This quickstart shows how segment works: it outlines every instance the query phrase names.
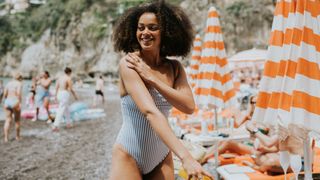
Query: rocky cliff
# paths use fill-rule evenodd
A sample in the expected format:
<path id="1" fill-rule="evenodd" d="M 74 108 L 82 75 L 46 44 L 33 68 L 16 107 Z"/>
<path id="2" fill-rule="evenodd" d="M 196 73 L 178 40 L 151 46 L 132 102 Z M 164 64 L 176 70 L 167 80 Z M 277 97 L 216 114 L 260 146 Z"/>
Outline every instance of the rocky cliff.
<path id="1" fill-rule="evenodd" d="M 46 27 L 40 27 L 43 29 L 36 39 L 37 32 L 31 33 L 27 35 L 24 34 L 14 39 L 24 46 L 18 47 L 14 46 L 6 50 L 2 49 L 0 54 L 1 76 L 8 76 L 14 69 L 20 69 L 27 78 L 43 70 L 49 70 L 53 75 L 60 71 L 66 66 L 72 67 L 76 73 L 81 76 L 85 76 L 89 72 L 99 72 L 106 74 L 117 75 L 117 65 L 120 55 L 113 51 L 111 38 L 112 26 L 121 11 L 131 5 L 128 1 L 117 2 L 104 0 L 98 0 L 96 4 L 93 1 L 79 0 L 87 3 L 88 7 L 72 7 L 71 0 L 64 6 L 59 6 L 60 9 L 49 10 L 54 7 L 50 2 L 45 5 L 31 8 L 32 13 L 26 14 L 32 17 L 43 8 L 50 8 L 44 10 L 43 18 L 47 18 L 51 22 L 52 16 L 58 18 L 57 22 L 54 21 Z M 230 55 L 238 51 L 257 46 L 266 47 L 272 19 L 273 4 L 273 0 L 210 0 L 183 0 L 179 1 L 173 1 L 186 10 L 195 26 L 195 30 L 202 35 L 205 24 L 208 9 L 212 4 L 218 8 L 220 15 L 220 19 L 223 29 L 227 52 Z M 37 26 L 37 21 L 29 21 L 33 23 L 29 26 Z M 2 17 L 14 21 L 14 17 Z M 62 3 L 66 1 L 59 0 L 54 3 Z M 72 10 L 61 9 L 69 7 Z M 0 19 L 0 29 L 3 24 Z M 61 18 L 59 15 L 69 16 Z M 187 63 L 188 57 L 183 63 Z M 58 14 L 53 14 L 56 10 Z M 42 22 L 40 18 L 38 22 Z"/>

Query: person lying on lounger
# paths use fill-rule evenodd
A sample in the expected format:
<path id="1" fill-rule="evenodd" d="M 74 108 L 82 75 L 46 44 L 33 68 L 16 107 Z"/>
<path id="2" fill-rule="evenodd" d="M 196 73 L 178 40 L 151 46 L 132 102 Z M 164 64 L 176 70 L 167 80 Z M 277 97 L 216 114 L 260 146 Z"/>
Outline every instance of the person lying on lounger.
<path id="1" fill-rule="evenodd" d="M 235 153 L 241 155 L 245 155 L 250 154 L 253 159 L 255 163 L 253 164 L 247 161 L 243 163 L 261 172 L 266 172 L 269 174 L 276 174 L 283 173 L 280 163 L 279 158 L 279 138 L 277 132 L 272 128 L 268 128 L 254 122 L 249 122 L 246 124 L 246 128 L 250 133 L 253 141 L 249 142 L 226 141 L 219 143 L 219 154 L 227 153 Z M 207 153 L 204 159 L 204 163 L 205 162 L 214 155 L 214 150 L 213 146 L 208 148 Z M 298 147 L 302 147 L 301 143 L 300 146 L 298 141 L 296 145 Z M 289 168 L 289 172 L 291 171 Z"/>

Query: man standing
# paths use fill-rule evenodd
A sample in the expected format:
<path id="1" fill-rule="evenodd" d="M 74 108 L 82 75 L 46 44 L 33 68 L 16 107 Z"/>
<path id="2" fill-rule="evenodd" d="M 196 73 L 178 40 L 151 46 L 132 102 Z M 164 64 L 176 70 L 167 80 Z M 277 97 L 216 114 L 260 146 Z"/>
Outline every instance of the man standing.
<path id="1" fill-rule="evenodd" d="M 37 82 L 37 89 L 36 91 L 37 93 L 35 97 L 36 103 L 36 114 L 33 120 L 31 121 L 37 121 L 38 119 L 39 113 L 39 109 L 42 107 L 44 107 L 48 115 L 48 123 L 52 123 L 52 120 L 50 116 L 49 109 L 49 97 L 50 99 L 49 89 L 52 82 L 51 78 L 50 80 L 50 75 L 48 71 L 44 71 L 44 72 L 40 74 L 40 77 Z"/>
<path id="2" fill-rule="evenodd" d="M 58 131 L 59 129 L 60 124 L 64 116 L 66 119 L 67 124 L 67 128 L 72 128 L 70 117 L 69 108 L 69 104 L 70 94 L 71 92 L 76 100 L 78 99 L 73 89 L 71 76 L 72 70 L 68 67 L 66 67 L 64 71 L 66 73 L 57 79 L 56 86 L 56 98 L 59 104 L 59 105 L 56 116 L 53 126 L 52 131 Z"/>

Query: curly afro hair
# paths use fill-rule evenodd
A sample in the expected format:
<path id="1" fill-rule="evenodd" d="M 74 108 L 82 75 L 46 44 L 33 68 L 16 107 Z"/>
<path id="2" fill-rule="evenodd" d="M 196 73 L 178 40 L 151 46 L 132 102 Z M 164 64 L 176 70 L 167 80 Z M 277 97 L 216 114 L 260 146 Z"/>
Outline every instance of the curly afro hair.
<path id="1" fill-rule="evenodd" d="M 150 12 L 155 14 L 159 22 L 161 35 L 160 56 L 164 57 L 171 56 L 180 56 L 184 57 L 187 56 L 191 49 L 194 37 L 194 33 L 192 25 L 189 19 L 182 9 L 164 2 L 165 1 L 161 0 L 157 2 L 153 2 L 145 3 L 141 5 L 128 9 L 120 18 L 115 26 L 113 31 L 113 35 L 114 47 L 116 51 L 122 51 L 126 53 L 137 51 L 142 49 L 136 37 L 136 33 L 140 16 L 145 13 Z"/>

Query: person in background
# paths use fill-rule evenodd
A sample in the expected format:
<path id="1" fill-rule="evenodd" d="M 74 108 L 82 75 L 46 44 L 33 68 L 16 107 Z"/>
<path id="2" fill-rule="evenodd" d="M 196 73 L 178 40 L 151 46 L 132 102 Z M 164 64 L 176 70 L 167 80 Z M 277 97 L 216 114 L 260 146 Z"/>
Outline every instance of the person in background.
<path id="1" fill-rule="evenodd" d="M 0 80 L 0 103 L 2 103 L 3 96 L 4 90 L 3 80 Z"/>
<path id="2" fill-rule="evenodd" d="M 36 114 L 33 120 L 31 121 L 37 121 L 38 119 L 40 107 L 44 107 L 48 116 L 48 120 L 47 123 L 52 123 L 53 121 L 50 116 L 49 109 L 49 101 L 50 96 L 49 89 L 52 82 L 51 78 L 50 80 L 50 75 L 48 71 L 44 71 L 44 72 L 40 74 L 40 77 L 37 82 L 37 93 L 35 97 L 36 101 Z"/>
<path id="3" fill-rule="evenodd" d="M 256 105 L 257 97 L 256 95 L 253 95 L 249 97 L 248 107 L 247 114 L 242 118 L 238 118 L 240 119 L 235 118 L 235 115 L 234 117 L 235 121 L 234 122 L 234 126 L 235 128 L 239 128 L 242 125 L 248 121 L 250 121 L 252 118 L 254 111 Z"/>
<path id="4" fill-rule="evenodd" d="M 249 141 L 242 142 L 230 140 L 228 141 L 222 141 L 219 145 L 218 150 L 219 154 L 228 153 L 234 153 L 240 155 L 250 155 L 254 161 L 254 163 L 250 163 L 249 161 L 244 161 L 244 165 L 245 164 L 263 173 L 267 173 L 271 175 L 278 174 L 282 174 L 283 171 L 280 164 L 279 151 L 279 137 L 277 132 L 275 128 L 270 128 L 261 124 L 255 122 L 249 121 L 251 122 L 246 123 L 246 128 L 250 133 L 252 141 L 248 142 Z M 207 153 L 204 159 L 203 163 L 209 159 L 213 157 L 215 148 L 216 147 L 212 146 L 207 149 Z M 296 142 L 298 144 L 297 147 L 301 146 L 302 148 L 302 143 Z"/>
<path id="5" fill-rule="evenodd" d="M 104 103 L 104 95 L 103 91 L 104 87 L 104 81 L 102 76 L 100 75 L 96 80 L 95 95 L 94 102 L 94 106 L 96 106 L 99 98 L 100 95 L 101 97 L 103 105 Z"/>
<path id="6" fill-rule="evenodd" d="M 36 81 L 37 83 L 36 77 L 32 77 L 31 84 L 29 88 L 29 93 L 26 100 L 26 104 L 29 109 L 33 109 L 35 105 L 35 101 L 36 89 Z"/>
<path id="7" fill-rule="evenodd" d="M 70 93 L 73 95 L 76 100 L 78 99 L 73 89 L 72 81 L 71 76 L 72 71 L 70 67 L 66 67 L 64 71 L 65 73 L 57 79 L 56 84 L 56 100 L 57 100 L 59 104 L 55 120 L 53 124 L 52 131 L 54 132 L 58 131 L 63 118 L 64 117 L 66 118 L 67 128 L 71 128 L 72 126 L 71 122 L 69 109 Z"/>
<path id="8" fill-rule="evenodd" d="M 9 137 L 8 139 L 9 133 L 10 125 L 13 119 L 15 120 L 16 138 L 16 140 L 20 140 L 20 117 L 21 109 L 22 89 L 22 75 L 18 72 L 13 74 L 13 79 L 5 86 L 4 91 L 4 110 L 6 115 L 6 119 L 4 125 L 4 141 L 8 143 Z"/>

